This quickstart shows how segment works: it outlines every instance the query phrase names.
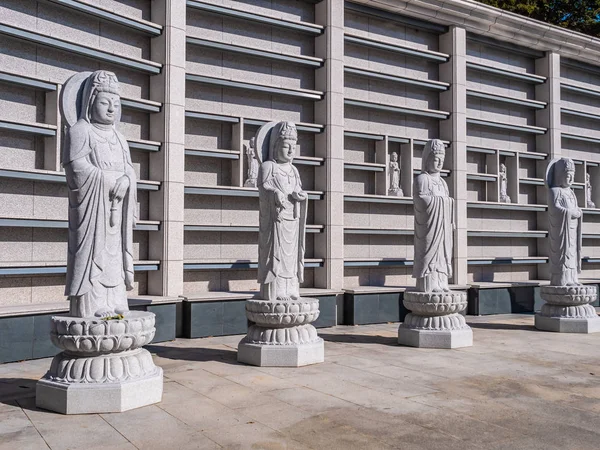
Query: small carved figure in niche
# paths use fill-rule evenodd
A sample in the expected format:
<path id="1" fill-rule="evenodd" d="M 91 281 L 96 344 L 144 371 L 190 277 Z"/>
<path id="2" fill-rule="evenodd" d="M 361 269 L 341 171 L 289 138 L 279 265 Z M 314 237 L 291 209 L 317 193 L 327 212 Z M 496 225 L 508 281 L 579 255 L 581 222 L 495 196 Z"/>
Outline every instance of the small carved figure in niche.
<path id="1" fill-rule="evenodd" d="M 265 300 L 296 300 L 300 299 L 299 286 L 304 277 L 305 232 L 308 203 L 308 195 L 302 188 L 299 172 L 293 164 L 297 142 L 297 132 L 295 124 L 290 122 L 270 122 L 259 129 L 256 138 L 256 151 L 260 164 L 258 179 L 260 214 L 259 219 L 259 257 L 258 278 L 261 288 L 261 297 Z"/>
<path id="2" fill-rule="evenodd" d="M 445 146 L 441 140 L 434 139 L 427 142 L 422 157 L 422 173 L 415 178 L 413 186 L 414 214 L 414 242 L 415 258 L 412 277 L 417 279 L 417 291 L 424 292 L 449 292 L 448 280 L 452 275 L 452 267 L 451 260 L 452 256 L 454 219 L 453 200 L 449 195 L 449 191 L 445 181 L 440 175 L 445 157 Z"/>
<path id="3" fill-rule="evenodd" d="M 393 196 L 403 197 L 404 195 L 403 191 L 400 186 L 400 169 L 398 161 L 398 154 L 395 152 L 393 152 L 390 157 L 389 170 L 389 186 L 388 195 Z"/>
<path id="4" fill-rule="evenodd" d="M 592 187 L 590 179 L 590 174 L 586 172 L 586 208 L 596 208 L 595 204 L 592 200 Z"/>
<path id="5" fill-rule="evenodd" d="M 129 311 L 126 292 L 134 288 L 133 245 L 133 228 L 137 220 L 136 177 L 127 141 L 116 128 L 120 118 L 120 101 L 118 80 L 114 73 L 100 70 L 93 73 L 85 72 L 73 76 L 65 84 L 61 98 L 61 108 L 66 121 L 70 127 L 67 132 L 64 148 L 63 160 L 69 191 L 69 218 L 67 274 L 65 294 L 70 299 L 70 315 L 78 317 L 102 317 L 111 316 Z"/>
<path id="6" fill-rule="evenodd" d="M 257 180 L 259 168 L 259 163 L 257 158 L 254 144 L 256 139 L 254 137 L 249 140 L 249 145 L 245 146 L 245 152 L 247 160 L 247 178 L 244 184 L 245 187 L 257 187 Z"/>
<path id="7" fill-rule="evenodd" d="M 499 201 L 505 203 L 510 203 L 511 199 L 507 192 L 507 169 L 505 164 L 500 164 L 499 178 L 500 182 L 500 196 Z"/>
<path id="8" fill-rule="evenodd" d="M 578 206 L 576 197 L 571 187 L 575 177 L 575 165 L 570 158 L 565 157 L 551 161 L 546 174 L 546 184 L 549 189 L 548 196 L 549 218 L 550 257 L 551 273 L 551 286 L 570 286 L 579 285 L 578 278 L 581 268 L 582 211 Z"/>

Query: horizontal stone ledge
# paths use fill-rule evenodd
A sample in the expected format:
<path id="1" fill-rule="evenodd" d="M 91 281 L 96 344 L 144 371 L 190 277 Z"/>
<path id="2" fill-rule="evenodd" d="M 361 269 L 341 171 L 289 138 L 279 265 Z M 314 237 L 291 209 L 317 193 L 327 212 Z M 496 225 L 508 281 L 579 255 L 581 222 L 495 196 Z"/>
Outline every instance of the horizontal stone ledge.
<path id="1" fill-rule="evenodd" d="M 188 8 L 199 10 L 208 13 L 232 17 L 236 19 L 262 24 L 297 32 L 318 36 L 324 32 L 324 27 L 319 25 L 305 22 L 281 19 L 261 14 L 254 13 L 229 7 L 201 2 L 197 0 L 187 0 L 186 4 Z"/>
<path id="2" fill-rule="evenodd" d="M 546 264 L 548 261 L 548 257 L 517 257 L 513 258 L 469 258 L 466 263 L 470 266 L 493 265 L 523 265 Z"/>
<path id="3" fill-rule="evenodd" d="M 437 81 L 425 80 L 403 76 L 387 74 L 388 73 L 377 72 L 350 66 L 345 66 L 344 71 L 345 73 L 362 77 L 388 81 L 401 84 L 404 84 L 421 87 L 425 89 L 429 89 L 439 91 L 448 91 L 450 84 Z"/>
<path id="4" fill-rule="evenodd" d="M 188 73 L 186 76 L 187 81 L 235 89 L 239 89 L 266 93 L 270 94 L 287 96 L 297 98 L 317 100 L 321 100 L 324 96 L 323 92 L 319 91 L 303 89 L 293 89 L 271 86 L 263 84 L 250 83 L 228 79 L 210 77 Z"/>
<path id="5" fill-rule="evenodd" d="M 230 187 L 196 186 L 186 186 L 184 189 L 184 193 L 190 195 L 207 195 L 222 196 L 245 197 L 249 197 L 258 198 L 259 194 L 257 188 Z M 308 200 L 322 200 L 324 197 L 324 193 L 319 191 L 306 191 L 308 195 Z"/>
<path id="6" fill-rule="evenodd" d="M 0 33 L 14 38 L 26 40 L 36 44 L 54 48 L 70 53 L 76 54 L 125 67 L 152 75 L 160 73 L 162 68 L 161 64 L 146 60 L 134 59 L 95 49 L 37 33 L 6 25 L 0 24 Z"/>
<path id="7" fill-rule="evenodd" d="M 517 72 L 505 69 L 503 69 L 469 61 L 467 61 L 466 65 L 467 69 L 481 72 L 490 73 L 502 77 L 521 81 L 534 84 L 542 84 L 546 81 L 545 77 L 533 74 Z"/>
<path id="8" fill-rule="evenodd" d="M 67 270 L 66 264 L 46 262 L 48 263 L 33 262 L 31 263 L 5 263 L 0 266 L 0 276 L 31 275 L 66 274 Z M 155 271 L 160 269 L 160 261 L 139 261 L 134 263 L 134 271 L 139 272 Z"/>
<path id="9" fill-rule="evenodd" d="M 189 36 L 185 38 L 187 44 L 223 51 L 242 54 L 248 56 L 253 56 L 262 59 L 267 59 L 318 68 L 324 64 L 324 59 L 301 55 L 295 56 L 264 50 L 233 44 L 228 44 Z"/>
<path id="10" fill-rule="evenodd" d="M 26 171 L 8 170 L 0 169 L 0 178 L 4 178 L 26 180 L 56 183 L 66 183 L 66 175 L 61 172 L 38 170 L 40 171 Z M 148 180 L 138 180 L 136 183 L 138 190 L 156 191 L 160 190 L 161 182 Z"/>
<path id="11" fill-rule="evenodd" d="M 216 261 L 212 262 L 184 262 L 184 271 L 201 270 L 230 270 L 253 269 L 258 269 L 258 261 Z M 324 266 L 324 259 L 305 259 L 305 268 L 316 268 Z"/>
<path id="12" fill-rule="evenodd" d="M 442 63 L 449 61 L 449 55 L 444 53 L 418 49 L 374 40 L 350 34 L 344 34 L 344 40 L 346 43 L 369 47 L 404 55 L 435 62 Z"/>
<path id="13" fill-rule="evenodd" d="M 467 96 L 469 97 L 480 98 L 492 101 L 514 105 L 522 106 L 538 110 L 546 108 L 547 103 L 539 101 L 524 99 L 517 98 L 494 94 L 489 93 L 470 89 L 467 89 Z"/>
<path id="14" fill-rule="evenodd" d="M 152 22 L 130 18 L 101 7 L 93 5 L 77 0 L 45 0 L 48 2 L 62 6 L 74 11 L 94 16 L 102 20 L 122 26 L 130 30 L 153 36 L 159 36 L 162 32 L 162 26 Z"/>
<path id="15" fill-rule="evenodd" d="M 0 218 L 0 227 L 15 227 L 48 228 L 53 228 L 68 229 L 68 220 L 52 220 L 36 219 L 14 218 Z M 134 229 L 137 231 L 156 231 L 160 230 L 161 221 L 138 221 Z"/>

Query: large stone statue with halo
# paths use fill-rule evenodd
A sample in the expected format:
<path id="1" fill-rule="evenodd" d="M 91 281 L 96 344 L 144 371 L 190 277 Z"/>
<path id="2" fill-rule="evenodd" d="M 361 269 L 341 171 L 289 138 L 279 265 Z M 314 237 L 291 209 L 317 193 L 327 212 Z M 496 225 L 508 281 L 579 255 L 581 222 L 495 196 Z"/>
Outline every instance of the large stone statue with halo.
<path id="1" fill-rule="evenodd" d="M 113 72 L 101 71 L 77 73 L 65 83 L 61 92 L 60 105 L 64 123 L 68 126 L 63 153 L 63 162 L 69 190 L 69 213 L 67 269 L 65 294 L 70 301 L 70 316 L 52 317 L 52 342 L 64 351 L 55 357 L 47 374 L 37 383 L 36 406 L 68 414 L 118 412 L 158 402 L 162 395 L 162 370 L 154 365 L 150 353 L 141 347 L 151 341 L 155 332 L 155 320 L 153 312 L 129 311 L 126 292 L 134 288 L 133 247 L 133 228 L 137 219 L 136 178 L 126 138 L 116 129 L 121 111 L 118 80 Z"/>
<path id="2" fill-rule="evenodd" d="M 569 158 L 555 158 L 549 163 L 546 174 L 546 183 L 548 190 L 549 259 L 551 275 L 550 286 L 541 287 L 541 297 L 546 302 L 535 317 L 535 328 L 547 331 L 588 333 L 600 331 L 600 319 L 591 304 L 597 297 L 597 289 L 595 285 L 586 286 L 579 283 L 578 275 L 581 271 L 582 243 L 582 211 L 578 205 L 576 196 L 571 187 L 575 177 L 575 163 Z"/>
<path id="3" fill-rule="evenodd" d="M 300 366 L 322 362 L 324 358 L 323 340 L 319 338 L 312 322 L 319 317 L 319 299 L 300 298 L 299 289 L 304 277 L 305 232 L 308 203 L 308 195 L 302 188 L 299 172 L 293 164 L 297 142 L 297 130 L 292 122 L 270 122 L 260 128 L 255 138 L 256 157 L 260 164 L 257 181 L 259 192 L 259 246 L 258 279 L 260 290 L 259 296 L 246 302 L 246 317 L 253 323 L 238 348 L 238 361 L 259 366 Z"/>
<path id="4" fill-rule="evenodd" d="M 398 338 L 400 344 L 409 346 L 435 348 L 453 348 L 472 346 L 472 331 L 460 313 L 467 307 L 467 294 L 462 291 L 451 291 L 447 283 L 452 274 L 452 261 L 454 218 L 454 201 L 449 195 L 448 187 L 441 174 L 445 158 L 445 146 L 442 141 L 435 139 L 427 142 L 422 157 L 422 172 L 415 178 L 413 186 L 414 216 L 414 255 L 413 278 L 416 278 L 416 289 L 405 293 L 403 303 L 411 312 L 399 327 Z"/>

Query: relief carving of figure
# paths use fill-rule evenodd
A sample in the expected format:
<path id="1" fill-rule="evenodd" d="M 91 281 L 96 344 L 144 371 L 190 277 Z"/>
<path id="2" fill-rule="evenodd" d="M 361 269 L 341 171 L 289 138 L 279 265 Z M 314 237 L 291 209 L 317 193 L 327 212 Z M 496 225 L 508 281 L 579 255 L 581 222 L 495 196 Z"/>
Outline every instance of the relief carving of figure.
<path id="1" fill-rule="evenodd" d="M 245 187 L 257 187 L 257 180 L 259 167 L 259 163 L 256 155 L 255 144 L 255 139 L 254 137 L 250 139 L 248 146 L 245 146 L 245 152 L 247 160 L 247 178 L 244 184 Z"/>
<path id="2" fill-rule="evenodd" d="M 297 140 L 297 131 L 294 123 L 288 122 L 270 122 L 259 129 L 256 138 L 257 155 L 261 162 L 258 174 L 258 181 L 260 212 L 259 225 L 259 259 L 258 278 L 261 288 L 261 297 L 265 300 L 296 300 L 300 298 L 299 286 L 304 276 L 305 233 L 308 202 L 308 194 L 303 190 L 298 170 L 292 163 L 295 155 Z"/>
<path id="3" fill-rule="evenodd" d="M 549 189 L 548 194 L 548 205 L 550 250 L 551 286 L 571 286 L 578 285 L 578 274 L 581 270 L 582 228 L 582 211 L 578 206 L 576 197 L 571 187 L 575 177 L 575 165 L 570 158 L 563 157 L 550 162 L 546 175 L 546 183 Z"/>
<path id="4" fill-rule="evenodd" d="M 403 197 L 404 193 L 400 187 L 400 169 L 398 161 L 398 154 L 395 152 L 393 152 L 390 157 L 389 170 L 389 186 L 388 195 L 395 196 Z"/>
<path id="5" fill-rule="evenodd" d="M 65 294 L 70 299 L 70 315 L 78 317 L 104 317 L 128 311 L 126 291 L 134 289 L 133 248 L 133 228 L 137 220 L 136 177 L 127 141 L 116 128 L 121 110 L 118 81 L 114 73 L 106 71 L 77 73 L 65 83 L 61 97 L 61 105 L 63 116 L 70 127 L 67 132 L 62 161 L 65 170 L 69 192 L 68 258 Z"/>
<path id="6" fill-rule="evenodd" d="M 596 208 L 595 204 L 592 200 L 592 187 L 589 173 L 586 173 L 586 208 Z"/>
<path id="7" fill-rule="evenodd" d="M 505 164 L 500 164 L 499 178 L 500 182 L 500 197 L 499 201 L 505 203 L 510 203 L 511 199 L 507 192 L 507 169 Z"/>
<path id="8" fill-rule="evenodd" d="M 452 267 L 451 263 L 453 243 L 453 231 L 454 223 L 453 200 L 449 195 L 449 191 L 445 181 L 440 175 L 445 157 L 445 147 L 442 141 L 435 139 L 427 142 L 422 157 L 422 173 L 415 178 L 413 188 L 415 230 L 414 241 L 415 258 L 412 277 L 417 279 L 417 290 L 423 292 L 449 292 L 448 280 L 452 275 Z"/>

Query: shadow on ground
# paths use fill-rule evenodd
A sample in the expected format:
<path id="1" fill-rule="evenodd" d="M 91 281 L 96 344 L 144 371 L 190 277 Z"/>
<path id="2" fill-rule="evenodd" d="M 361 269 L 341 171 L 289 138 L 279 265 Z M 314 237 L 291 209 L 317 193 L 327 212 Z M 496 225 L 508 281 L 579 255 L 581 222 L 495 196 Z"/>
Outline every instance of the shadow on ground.
<path id="1" fill-rule="evenodd" d="M 198 362 L 211 361 L 218 361 L 226 364 L 239 365 L 243 365 L 237 362 L 237 351 L 225 349 L 203 348 L 183 348 L 175 346 L 163 345 L 148 345 L 143 348 L 162 358 L 183 361 L 194 361 Z"/>
<path id="2" fill-rule="evenodd" d="M 506 323 L 467 323 L 472 328 L 486 329 L 495 330 L 522 330 L 527 331 L 540 332 L 532 325 L 508 324 Z"/>
<path id="3" fill-rule="evenodd" d="M 326 341 L 339 343 L 362 344 L 375 344 L 397 346 L 398 344 L 398 340 L 395 336 L 363 335 L 335 334 L 323 333 L 319 335 Z"/>
<path id="4" fill-rule="evenodd" d="M 25 378 L 0 378 L 0 403 L 14 406 L 18 401 L 30 398 L 35 398 L 35 394 L 37 379 Z"/>

